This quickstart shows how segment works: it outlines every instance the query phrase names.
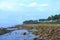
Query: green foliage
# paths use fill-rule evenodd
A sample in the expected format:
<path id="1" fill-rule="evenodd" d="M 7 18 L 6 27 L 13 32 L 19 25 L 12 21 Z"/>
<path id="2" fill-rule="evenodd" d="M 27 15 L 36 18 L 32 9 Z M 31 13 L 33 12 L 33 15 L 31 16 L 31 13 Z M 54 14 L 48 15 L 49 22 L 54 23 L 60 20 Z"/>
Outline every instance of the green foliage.
<path id="1" fill-rule="evenodd" d="M 27 20 L 29 21 L 24 21 L 23 24 L 35 24 L 40 23 L 36 20 Z"/>
<path id="2" fill-rule="evenodd" d="M 46 19 L 51 20 L 59 20 L 60 18 L 60 13 L 58 16 L 57 14 L 53 16 L 50 16 Z"/>
<path id="3" fill-rule="evenodd" d="M 24 21 L 23 24 L 33 24 L 44 23 L 51 24 L 60 23 L 60 13 L 59 15 L 55 14 L 57 15 L 52 16 L 54 15 L 47 17 L 49 18 L 45 19 L 33 20 Z M 48 21 L 53 20 L 50 22 Z"/>
<path id="4" fill-rule="evenodd" d="M 47 21 L 47 19 L 39 19 L 39 21 Z"/>
<path id="5" fill-rule="evenodd" d="M 51 17 L 49 15 L 48 20 L 51 20 Z"/>

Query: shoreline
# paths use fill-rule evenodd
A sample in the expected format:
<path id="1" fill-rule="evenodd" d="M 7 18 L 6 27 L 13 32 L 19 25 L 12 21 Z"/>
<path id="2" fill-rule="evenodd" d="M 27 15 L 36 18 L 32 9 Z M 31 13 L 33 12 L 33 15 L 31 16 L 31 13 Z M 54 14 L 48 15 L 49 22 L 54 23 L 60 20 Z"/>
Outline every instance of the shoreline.
<path id="1" fill-rule="evenodd" d="M 16 30 L 18 30 L 25 29 L 32 32 L 32 33 L 36 35 L 39 35 L 39 37 L 34 39 L 41 40 L 41 36 L 43 36 L 47 38 L 49 40 L 58 40 L 60 38 L 59 34 L 60 36 L 60 24 L 24 24 L 22 25 L 17 25 L 13 27 L 8 27 L 11 29 L 12 28 L 16 28 Z M 10 31 L 12 30 L 7 30 L 5 31 L 9 31 L 5 33 L 8 33 Z M 32 30 L 33 30 L 34 31 L 32 31 Z M 37 31 L 36 32 L 36 30 L 37 30 Z M 4 32 L 4 31 L 3 30 L 3 32 Z"/>

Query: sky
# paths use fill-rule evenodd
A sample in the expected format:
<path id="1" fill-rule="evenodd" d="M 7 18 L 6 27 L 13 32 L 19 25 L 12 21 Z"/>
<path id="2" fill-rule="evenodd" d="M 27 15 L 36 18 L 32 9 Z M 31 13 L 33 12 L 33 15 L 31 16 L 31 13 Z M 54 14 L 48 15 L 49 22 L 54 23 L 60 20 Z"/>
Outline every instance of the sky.
<path id="1" fill-rule="evenodd" d="M 60 0 L 0 0 L 0 26 L 7 26 L 11 25 L 12 27 L 12 25 L 23 24 L 21 23 L 25 20 L 29 20 L 33 19 L 34 20 L 43 18 L 47 18 L 49 16 L 57 14 L 60 14 Z"/>

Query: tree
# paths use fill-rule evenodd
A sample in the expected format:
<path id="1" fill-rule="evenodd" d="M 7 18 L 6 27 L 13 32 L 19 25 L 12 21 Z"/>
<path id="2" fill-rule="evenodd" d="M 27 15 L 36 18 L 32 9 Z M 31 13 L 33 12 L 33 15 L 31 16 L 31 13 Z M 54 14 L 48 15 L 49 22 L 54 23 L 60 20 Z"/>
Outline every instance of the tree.
<path id="1" fill-rule="evenodd" d="M 54 21 L 55 20 L 59 21 L 60 19 L 60 13 L 58 16 L 57 14 L 53 16 L 50 16 L 46 19 Z"/>
<path id="2" fill-rule="evenodd" d="M 27 20 L 29 21 L 24 21 L 23 24 L 37 24 L 38 22 L 38 20 Z"/>
<path id="3" fill-rule="evenodd" d="M 38 20 L 34 20 L 34 24 L 40 23 L 38 21 Z"/>
<path id="4" fill-rule="evenodd" d="M 33 20 L 27 20 L 29 21 L 24 21 L 23 24 L 29 24 L 33 23 Z"/>
<path id="5" fill-rule="evenodd" d="M 50 20 L 51 20 L 51 19 L 50 15 L 47 19 Z"/>

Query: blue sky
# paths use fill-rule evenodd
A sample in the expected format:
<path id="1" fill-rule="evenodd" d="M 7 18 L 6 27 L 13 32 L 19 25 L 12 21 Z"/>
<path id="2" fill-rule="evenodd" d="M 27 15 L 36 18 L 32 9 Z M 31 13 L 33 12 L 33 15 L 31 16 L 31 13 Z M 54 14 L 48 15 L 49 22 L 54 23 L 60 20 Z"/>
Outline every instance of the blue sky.
<path id="1" fill-rule="evenodd" d="M 9 24 L 7 25 L 16 24 L 20 24 L 25 20 L 35 19 L 46 18 L 51 15 L 60 14 L 60 0 L 0 0 L 0 25 L 4 25 L 2 26 Z"/>

